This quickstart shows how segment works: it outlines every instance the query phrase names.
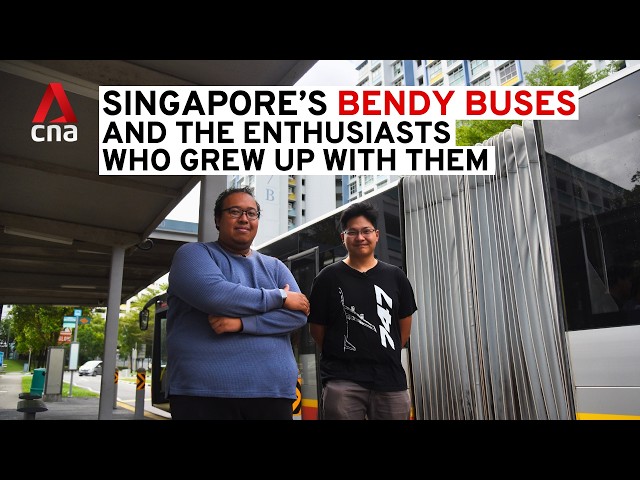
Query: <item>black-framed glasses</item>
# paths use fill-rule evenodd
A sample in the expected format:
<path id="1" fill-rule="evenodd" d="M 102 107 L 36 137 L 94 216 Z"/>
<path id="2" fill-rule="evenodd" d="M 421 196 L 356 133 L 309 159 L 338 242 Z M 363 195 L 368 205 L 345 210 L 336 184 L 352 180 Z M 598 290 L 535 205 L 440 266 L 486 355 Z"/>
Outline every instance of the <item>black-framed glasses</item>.
<path id="1" fill-rule="evenodd" d="M 225 211 L 233 218 L 240 218 L 244 214 L 246 214 L 248 219 L 252 221 L 257 220 L 260 216 L 260 211 L 252 208 L 250 209 L 244 210 L 240 208 L 236 207 L 231 207 L 220 210 Z"/>
<path id="2" fill-rule="evenodd" d="M 367 237 L 371 235 L 376 232 L 375 228 L 368 227 L 360 230 L 351 229 L 343 231 L 342 233 L 347 236 L 353 238 L 355 238 L 360 234 L 366 237 Z"/>

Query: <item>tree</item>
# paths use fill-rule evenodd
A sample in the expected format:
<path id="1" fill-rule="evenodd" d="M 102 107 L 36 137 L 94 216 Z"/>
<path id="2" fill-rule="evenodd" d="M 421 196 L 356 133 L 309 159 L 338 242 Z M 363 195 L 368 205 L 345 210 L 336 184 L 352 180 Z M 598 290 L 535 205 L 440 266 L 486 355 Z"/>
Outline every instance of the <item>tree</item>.
<path id="1" fill-rule="evenodd" d="M 12 324 L 13 323 L 10 317 L 8 315 L 5 317 L 0 319 L 0 351 L 5 351 L 5 359 L 14 358 L 13 353 L 15 349 L 15 330 Z M 4 306 L 0 305 L 0 315 L 2 312 Z"/>
<path id="2" fill-rule="evenodd" d="M 481 143 L 490 138 L 494 135 L 503 131 L 509 128 L 514 124 L 522 125 L 522 120 L 464 120 L 456 122 L 456 144 L 460 146 L 472 146 Z"/>
<path id="3" fill-rule="evenodd" d="M 57 345 L 58 338 L 62 327 L 63 317 L 73 313 L 73 307 L 58 307 L 43 305 L 14 305 L 8 315 L 12 324 L 12 333 L 16 342 L 16 351 L 22 354 L 31 353 L 32 364 L 36 368 L 45 366 L 48 347 Z"/>
<path id="4" fill-rule="evenodd" d="M 530 72 L 525 74 L 526 84 L 532 86 L 577 86 L 581 89 L 607 76 L 623 66 L 619 61 L 613 61 L 604 68 L 593 72 L 587 72 L 592 64 L 584 60 L 578 60 L 565 71 L 552 70 L 548 64 L 535 66 Z M 461 146 L 471 146 L 481 143 L 495 135 L 500 133 L 515 124 L 522 125 L 522 120 L 458 120 L 456 124 L 456 145 Z"/>
<path id="5" fill-rule="evenodd" d="M 165 292 L 167 288 L 166 283 L 158 287 L 151 286 L 140 293 L 131 303 L 130 310 L 120 318 L 119 325 L 119 343 L 122 356 L 127 356 L 135 349 L 140 351 L 142 345 L 146 345 L 146 351 L 151 352 L 153 340 L 153 329 L 142 331 L 139 326 L 139 313 L 147 302 L 154 297 Z M 135 359 L 131 358 L 130 367 L 132 371 L 137 367 L 134 363 Z"/>
<path id="6" fill-rule="evenodd" d="M 534 86 L 577 86 L 581 89 L 610 75 L 615 69 L 616 64 L 612 62 L 604 68 L 593 72 L 588 71 L 592 64 L 584 60 L 578 60 L 565 71 L 553 71 L 548 64 L 535 66 L 529 73 L 525 74 L 527 85 Z"/>
<path id="7" fill-rule="evenodd" d="M 100 359 L 104 359 L 104 339 L 105 321 L 104 317 L 94 310 L 91 315 L 91 322 L 83 325 L 79 325 L 76 338 L 79 343 L 78 364 L 80 365 L 89 360 Z"/>
<path id="8" fill-rule="evenodd" d="M 72 316 L 76 307 L 57 307 L 42 305 L 14 305 L 0 326 L 2 330 L 11 328 L 11 336 L 15 341 L 17 354 L 31 354 L 31 363 L 33 368 L 46 366 L 47 349 L 51 346 L 57 346 L 64 316 Z M 119 344 L 122 352 L 126 355 L 136 346 L 147 345 L 151 352 L 153 330 L 141 331 L 138 322 L 138 314 L 147 301 L 157 295 L 166 291 L 166 284 L 159 287 L 150 286 L 132 302 L 132 310 L 119 318 Z M 79 343 L 78 364 L 95 359 L 104 359 L 105 326 L 106 322 L 103 314 L 96 309 L 91 310 L 85 306 L 82 310 L 82 315 L 91 317 L 90 323 L 78 325 L 76 339 Z M 69 359 L 68 346 L 64 347 L 68 350 L 65 357 Z M 7 334 L 0 333 L 0 340 Z"/>
<path id="9" fill-rule="evenodd" d="M 11 339 L 11 332 L 13 328 L 12 323 L 8 315 L 4 320 L 0 321 L 0 347 L 7 347 L 7 353 L 11 352 L 10 351 Z"/>
<path id="10" fill-rule="evenodd" d="M 624 192 L 621 198 L 617 198 L 615 202 L 617 208 L 627 207 L 634 208 L 639 208 L 636 206 L 640 206 L 640 169 L 631 177 L 631 182 L 636 184 L 632 189 Z"/>

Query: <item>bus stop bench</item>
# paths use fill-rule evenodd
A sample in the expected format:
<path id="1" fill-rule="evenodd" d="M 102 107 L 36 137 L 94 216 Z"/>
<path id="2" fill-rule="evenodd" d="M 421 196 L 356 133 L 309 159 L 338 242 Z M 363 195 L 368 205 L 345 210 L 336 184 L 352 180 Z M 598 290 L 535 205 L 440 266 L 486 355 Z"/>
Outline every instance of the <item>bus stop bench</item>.
<path id="1" fill-rule="evenodd" d="M 45 404 L 41 399 L 41 395 L 33 395 L 29 393 L 20 393 L 18 398 L 22 399 L 18 402 L 17 411 L 24 413 L 23 420 L 35 420 L 36 413 L 40 412 L 44 412 L 48 410 Z"/>

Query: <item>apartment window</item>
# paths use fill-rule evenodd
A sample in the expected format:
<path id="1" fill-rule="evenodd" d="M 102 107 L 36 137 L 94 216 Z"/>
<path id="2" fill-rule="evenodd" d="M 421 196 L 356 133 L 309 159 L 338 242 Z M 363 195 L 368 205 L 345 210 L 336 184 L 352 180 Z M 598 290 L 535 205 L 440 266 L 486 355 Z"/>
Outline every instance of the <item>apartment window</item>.
<path id="1" fill-rule="evenodd" d="M 480 72 L 488 67 L 488 60 L 471 60 L 470 63 L 471 75 L 474 76 Z"/>
<path id="2" fill-rule="evenodd" d="M 428 68 L 428 74 L 430 79 L 442 73 L 442 68 L 441 61 L 439 60 L 431 64 Z"/>
<path id="3" fill-rule="evenodd" d="M 422 60 L 416 60 L 416 67 L 418 67 L 418 68 L 422 66 Z"/>
<path id="4" fill-rule="evenodd" d="M 351 196 L 357 192 L 357 184 L 354 182 L 349 184 L 349 192 Z"/>
<path id="5" fill-rule="evenodd" d="M 472 87 L 473 86 L 484 86 L 491 85 L 490 73 L 488 73 L 484 75 L 471 82 Z"/>
<path id="6" fill-rule="evenodd" d="M 372 175 L 365 175 L 364 178 L 364 184 L 365 186 L 370 184 L 373 183 L 374 179 L 374 176 Z"/>
<path id="7" fill-rule="evenodd" d="M 464 74 L 462 66 L 460 66 L 455 69 L 449 74 L 449 85 L 455 86 L 456 85 L 460 85 L 464 84 Z"/>
<path id="8" fill-rule="evenodd" d="M 393 82 L 393 85 L 396 86 L 402 86 L 404 83 L 404 77 L 401 77 Z"/>
<path id="9" fill-rule="evenodd" d="M 517 70 L 515 61 L 513 60 L 500 67 L 497 71 L 500 84 L 505 84 L 510 80 L 517 77 Z"/>
<path id="10" fill-rule="evenodd" d="M 447 67 L 449 67 L 457 63 L 459 61 L 457 60 L 447 60 Z"/>
<path id="11" fill-rule="evenodd" d="M 401 74 L 402 74 L 402 65 L 400 61 L 393 63 L 392 68 L 393 76 L 394 78 Z"/>
<path id="12" fill-rule="evenodd" d="M 417 85 L 420 86 L 424 85 L 424 77 L 422 75 L 417 78 Z"/>
<path id="13" fill-rule="evenodd" d="M 379 63 L 371 72 L 372 78 L 372 83 L 375 84 L 379 81 L 381 81 L 382 71 L 382 70 Z"/>
<path id="14" fill-rule="evenodd" d="M 442 78 L 436 82 L 433 83 L 432 86 L 443 86 L 443 80 Z"/>
<path id="15" fill-rule="evenodd" d="M 577 184 L 575 184 L 573 185 L 574 195 L 579 198 L 583 197 L 582 196 L 582 193 L 583 191 L 581 186 Z"/>

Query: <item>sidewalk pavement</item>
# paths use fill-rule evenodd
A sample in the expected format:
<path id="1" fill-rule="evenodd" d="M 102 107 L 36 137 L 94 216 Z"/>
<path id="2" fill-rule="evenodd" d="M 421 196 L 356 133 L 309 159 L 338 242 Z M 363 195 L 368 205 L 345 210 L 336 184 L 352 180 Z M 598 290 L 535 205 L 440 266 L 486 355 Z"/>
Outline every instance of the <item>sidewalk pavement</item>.
<path id="1" fill-rule="evenodd" d="M 35 414 L 35 420 L 99 420 L 99 397 L 70 397 L 62 396 L 59 401 L 50 401 L 44 402 L 48 410 Z M 22 381 L 23 373 L 1 373 L 0 378 L 0 420 L 25 420 L 25 414 L 17 411 L 17 405 L 20 400 L 19 395 L 22 391 Z M 112 420 L 167 420 L 167 418 L 147 411 L 143 412 L 145 417 L 140 419 L 135 416 L 135 407 L 122 402 L 117 402 L 117 408 L 113 409 Z"/>

